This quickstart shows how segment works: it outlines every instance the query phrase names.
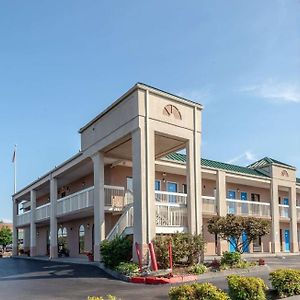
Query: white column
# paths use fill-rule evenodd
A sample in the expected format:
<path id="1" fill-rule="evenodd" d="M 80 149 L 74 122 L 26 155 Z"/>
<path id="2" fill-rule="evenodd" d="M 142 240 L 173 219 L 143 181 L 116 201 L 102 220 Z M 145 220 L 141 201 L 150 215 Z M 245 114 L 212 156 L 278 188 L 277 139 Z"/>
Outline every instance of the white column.
<path id="1" fill-rule="evenodd" d="M 199 136 L 198 138 L 199 133 L 195 133 L 194 138 L 186 143 L 187 161 L 187 169 L 186 167 L 187 177 L 188 211 L 189 229 L 192 234 L 198 234 L 202 233 L 202 227 L 203 223 L 202 214 L 202 194 L 201 189 L 202 185 L 201 174 L 200 141 Z"/>
<path id="2" fill-rule="evenodd" d="M 16 201 L 13 197 L 12 202 L 13 200 L 13 256 L 17 256 L 18 254 L 18 237 L 17 220 L 18 206 Z"/>
<path id="3" fill-rule="evenodd" d="M 280 227 L 279 216 L 278 195 L 278 185 L 273 181 L 272 180 L 271 187 L 271 216 L 272 220 L 271 239 L 271 247 L 272 253 L 276 253 L 280 252 Z"/>
<path id="4" fill-rule="evenodd" d="M 226 175 L 225 171 L 218 170 L 217 172 L 216 189 L 217 213 L 218 215 L 223 217 L 227 215 L 227 211 L 226 192 Z M 227 241 L 222 239 L 218 236 L 218 245 L 217 254 L 221 256 L 224 251 L 228 251 L 228 245 Z"/>
<path id="5" fill-rule="evenodd" d="M 57 179 L 53 177 L 50 181 L 50 200 L 51 204 L 50 221 L 50 257 L 51 259 L 59 257 L 58 256 L 57 233 Z"/>
<path id="6" fill-rule="evenodd" d="M 30 192 L 31 206 L 31 212 L 30 231 L 30 256 L 36 256 L 36 225 L 35 221 L 36 205 L 36 192 L 35 190 L 31 190 Z"/>
<path id="7" fill-rule="evenodd" d="M 101 261 L 100 250 L 100 244 L 105 238 L 105 225 L 104 196 L 105 198 L 104 189 L 104 157 L 103 153 L 99 152 L 92 157 L 94 169 L 94 261 Z"/>
<path id="8" fill-rule="evenodd" d="M 132 133 L 132 158 L 133 184 L 134 206 L 134 245 L 136 242 L 140 244 L 143 258 L 145 258 L 147 244 L 152 241 L 155 236 L 156 232 L 155 213 L 156 215 L 155 198 L 155 165 L 154 161 L 155 151 L 155 144 L 154 131 L 146 128 L 142 123 L 141 127 L 136 130 Z M 133 254 L 135 260 L 135 245 L 133 248 Z"/>
<path id="9" fill-rule="evenodd" d="M 289 190 L 289 194 L 290 204 L 289 202 L 290 210 L 290 220 L 291 242 L 291 252 L 294 253 L 298 253 L 299 251 L 298 239 L 297 232 L 297 211 L 296 204 L 297 206 L 296 193 L 296 186 L 294 186 Z"/>

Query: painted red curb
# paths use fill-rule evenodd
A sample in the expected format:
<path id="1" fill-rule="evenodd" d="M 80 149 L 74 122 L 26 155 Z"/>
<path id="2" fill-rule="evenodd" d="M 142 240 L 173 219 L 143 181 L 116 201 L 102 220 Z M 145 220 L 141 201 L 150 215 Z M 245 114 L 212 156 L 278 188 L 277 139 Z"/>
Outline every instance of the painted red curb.
<path id="1" fill-rule="evenodd" d="M 177 276 L 169 278 L 159 277 L 152 277 L 154 276 L 148 277 L 131 277 L 129 281 L 133 283 L 137 283 L 154 284 L 163 284 L 176 283 L 180 283 L 197 280 L 199 276 L 195 275 L 188 275 L 186 276 Z"/>

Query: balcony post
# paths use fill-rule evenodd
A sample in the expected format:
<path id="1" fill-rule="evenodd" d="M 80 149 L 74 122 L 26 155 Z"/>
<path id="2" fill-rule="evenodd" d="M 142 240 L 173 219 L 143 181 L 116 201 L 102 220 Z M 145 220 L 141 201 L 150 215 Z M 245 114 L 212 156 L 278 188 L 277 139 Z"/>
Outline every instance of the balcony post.
<path id="1" fill-rule="evenodd" d="M 36 256 L 36 222 L 35 218 L 36 210 L 36 191 L 31 189 L 30 194 L 31 207 L 31 211 L 30 218 L 31 216 L 30 223 L 30 255 L 31 257 Z"/>
<path id="2" fill-rule="evenodd" d="M 291 252 L 294 253 L 298 253 L 299 251 L 298 239 L 297 232 L 297 206 L 296 208 L 297 201 L 296 190 L 296 186 L 292 186 L 289 191 L 289 197 L 290 201 L 289 206 L 290 212 L 289 210 L 290 220 L 291 242 Z"/>
<path id="3" fill-rule="evenodd" d="M 217 171 L 216 190 L 217 211 L 218 216 L 222 216 L 222 217 L 227 215 L 227 211 L 226 190 L 226 173 L 223 171 L 219 170 Z M 217 255 L 222 255 L 223 253 L 224 252 L 228 250 L 228 242 L 218 237 L 217 244 L 218 245 L 217 250 Z"/>
<path id="4" fill-rule="evenodd" d="M 13 202 L 13 256 L 17 256 L 18 254 L 18 234 L 17 221 L 18 205 L 16 201 L 13 196 L 12 200 Z"/>
<path id="5" fill-rule="evenodd" d="M 100 244 L 105 238 L 105 217 L 104 204 L 105 200 L 104 183 L 104 156 L 102 152 L 98 152 L 92 156 L 94 171 L 94 246 L 93 244 L 94 250 L 94 261 L 101 261 L 100 250 Z"/>
<path id="6" fill-rule="evenodd" d="M 281 247 L 280 246 L 280 229 L 279 216 L 278 195 L 278 185 L 273 178 L 271 185 L 271 216 L 272 220 L 271 239 L 271 249 L 272 253 L 276 253 L 280 252 Z"/>
<path id="7" fill-rule="evenodd" d="M 50 259 L 53 259 L 58 257 L 58 253 L 57 234 L 57 179 L 55 178 L 51 178 L 50 183 L 50 200 L 51 204 L 50 217 Z"/>

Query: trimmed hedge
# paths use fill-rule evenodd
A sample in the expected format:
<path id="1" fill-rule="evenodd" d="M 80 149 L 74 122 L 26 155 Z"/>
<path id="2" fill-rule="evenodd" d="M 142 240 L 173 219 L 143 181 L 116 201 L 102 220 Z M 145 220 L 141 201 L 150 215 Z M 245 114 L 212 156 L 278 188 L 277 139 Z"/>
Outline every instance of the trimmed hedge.
<path id="1" fill-rule="evenodd" d="M 169 299 L 172 300 L 230 300 L 229 296 L 226 293 L 219 289 L 215 286 L 209 283 L 195 283 L 193 284 L 185 284 L 178 287 L 172 287 L 169 292 Z"/>
<path id="2" fill-rule="evenodd" d="M 205 273 L 207 271 L 207 267 L 205 265 L 201 264 L 196 264 L 192 266 L 191 266 L 188 271 L 188 272 L 192 274 L 199 275 Z"/>
<path id="3" fill-rule="evenodd" d="M 300 295 L 300 270 L 284 269 L 280 269 L 270 273 L 270 279 L 272 286 L 276 291 L 279 295 L 281 297 L 285 297 L 297 295 Z"/>
<path id="4" fill-rule="evenodd" d="M 116 236 L 113 240 L 109 241 L 108 240 L 104 240 L 100 245 L 100 251 L 103 263 L 108 267 L 110 268 L 114 268 L 120 264 L 122 262 L 129 262 L 132 257 L 132 242 L 129 240 L 125 238 L 119 237 L 121 236 Z"/>
<path id="5" fill-rule="evenodd" d="M 221 260 L 221 264 L 228 265 L 231 267 L 241 262 L 241 254 L 238 252 L 229 252 L 227 251 L 223 253 Z"/>
<path id="6" fill-rule="evenodd" d="M 267 287 L 265 283 L 261 278 L 251 277 L 246 277 L 235 275 L 231 275 L 227 277 L 229 291 L 229 295 L 232 300 L 266 300 L 266 293 Z"/>
<path id="7" fill-rule="evenodd" d="M 204 252 L 205 243 L 201 234 L 199 235 L 193 235 L 189 233 L 176 233 L 170 236 L 156 236 L 153 241 L 156 256 L 159 267 L 164 269 L 169 267 L 169 262 L 168 247 L 170 240 L 172 243 L 172 249 L 173 261 L 174 265 L 182 264 L 183 263 L 189 266 L 199 263 Z"/>

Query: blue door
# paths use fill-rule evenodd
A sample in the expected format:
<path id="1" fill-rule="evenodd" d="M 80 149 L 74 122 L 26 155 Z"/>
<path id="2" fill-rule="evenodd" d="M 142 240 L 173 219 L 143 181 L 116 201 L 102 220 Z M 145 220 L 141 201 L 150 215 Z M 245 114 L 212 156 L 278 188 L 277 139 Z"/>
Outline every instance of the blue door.
<path id="1" fill-rule="evenodd" d="M 173 193 L 177 193 L 177 183 L 171 182 L 167 182 L 167 191 Z M 172 203 L 175 203 L 176 201 L 176 196 L 174 195 L 168 195 L 168 201 Z"/>
<path id="2" fill-rule="evenodd" d="M 228 209 L 228 213 L 231 214 L 235 214 L 236 211 L 236 207 L 234 202 L 229 202 Z M 234 191 L 228 191 L 228 198 L 231 199 L 236 199 L 236 192 Z"/>
<path id="3" fill-rule="evenodd" d="M 246 203 L 242 203 L 242 205 L 241 210 L 242 214 L 248 214 L 248 204 Z M 248 192 L 241 192 L 241 199 L 242 201 L 246 201 L 248 200 L 247 193 Z"/>
<path id="4" fill-rule="evenodd" d="M 289 205 L 289 199 L 288 198 L 284 198 L 283 201 L 284 206 L 285 205 Z"/>
<path id="5" fill-rule="evenodd" d="M 290 233 L 288 229 L 286 229 L 285 232 L 285 250 L 286 252 L 290 252 Z"/>
<path id="6" fill-rule="evenodd" d="M 236 244 L 236 243 L 234 239 L 232 238 L 230 238 L 229 248 L 229 252 L 235 252 L 236 250 L 236 246 L 235 248 Z"/>
<path id="7" fill-rule="evenodd" d="M 244 253 L 248 253 L 249 251 L 249 246 L 247 242 L 248 238 L 246 233 L 244 231 L 242 234 L 242 242 L 245 243 L 247 243 L 243 245 L 243 251 Z"/>
<path id="8" fill-rule="evenodd" d="M 156 191 L 160 191 L 161 189 L 161 184 L 160 180 L 155 180 L 155 189 Z"/>

